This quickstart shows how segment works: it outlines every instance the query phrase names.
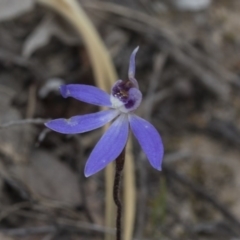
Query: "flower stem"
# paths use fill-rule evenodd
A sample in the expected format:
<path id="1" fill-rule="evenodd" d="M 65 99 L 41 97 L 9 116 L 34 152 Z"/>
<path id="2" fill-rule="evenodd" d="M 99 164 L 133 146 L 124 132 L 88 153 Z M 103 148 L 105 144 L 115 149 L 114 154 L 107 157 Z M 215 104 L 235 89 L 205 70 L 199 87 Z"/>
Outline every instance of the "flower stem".
<path id="1" fill-rule="evenodd" d="M 113 198 L 115 203 L 117 207 L 116 227 L 116 240 L 121 240 L 121 225 L 122 209 L 122 205 L 119 197 L 119 193 L 121 178 L 121 174 L 124 166 L 125 156 L 125 147 L 123 150 L 117 158 L 116 161 L 116 167 L 114 183 L 113 188 Z"/>

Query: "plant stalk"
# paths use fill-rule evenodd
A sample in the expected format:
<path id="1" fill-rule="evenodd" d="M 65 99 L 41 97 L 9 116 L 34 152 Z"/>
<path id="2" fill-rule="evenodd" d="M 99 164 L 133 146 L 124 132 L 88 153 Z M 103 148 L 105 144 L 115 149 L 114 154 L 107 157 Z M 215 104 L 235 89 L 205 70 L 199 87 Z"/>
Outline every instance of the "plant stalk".
<path id="1" fill-rule="evenodd" d="M 114 182 L 113 189 L 113 198 L 115 203 L 117 207 L 116 226 L 116 240 L 121 240 L 121 236 L 122 224 L 121 225 L 122 217 L 122 206 L 119 194 L 120 190 L 121 177 L 123 168 L 124 167 L 125 157 L 125 147 L 123 150 L 117 158 L 116 161 L 116 165 Z"/>

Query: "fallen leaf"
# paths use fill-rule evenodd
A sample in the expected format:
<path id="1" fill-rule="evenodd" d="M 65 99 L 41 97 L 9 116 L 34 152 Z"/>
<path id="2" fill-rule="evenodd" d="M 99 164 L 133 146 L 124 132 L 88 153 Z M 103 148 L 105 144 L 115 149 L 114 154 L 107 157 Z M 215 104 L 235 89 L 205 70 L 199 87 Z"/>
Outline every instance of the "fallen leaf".
<path id="1" fill-rule="evenodd" d="M 29 125 L 17 125 L 19 126 L 14 126 L 10 128 L 4 128 L 0 129 L 0 153 L 7 157 L 11 161 L 15 163 L 26 162 L 28 159 L 29 152 L 31 147 L 30 147 L 33 143 L 34 134 L 34 130 L 33 126 Z M 11 106 L 11 100 L 15 94 L 14 90 L 9 91 L 6 86 L 2 85 L 1 87 L 3 91 L 0 91 L 0 124 L 8 123 L 8 122 L 21 119 L 21 116 L 19 111 Z"/>
<path id="2" fill-rule="evenodd" d="M 81 204 L 80 196 L 80 192 L 78 182 L 78 178 L 76 174 L 68 168 L 68 166 L 62 163 L 50 153 L 46 151 L 37 150 L 32 153 L 29 164 L 16 164 L 12 166 L 11 171 L 14 175 L 14 177 L 18 179 L 27 186 L 31 193 L 38 198 L 42 197 L 61 202 L 75 206 Z"/>
<path id="3" fill-rule="evenodd" d="M 10 237 L 0 233 L 0 239 L 3 240 L 14 240 L 14 239 Z"/>
<path id="4" fill-rule="evenodd" d="M 29 35 L 24 44 L 22 53 L 24 57 L 29 57 L 38 49 L 48 44 L 52 37 L 55 36 L 59 38 L 61 40 L 68 45 L 75 45 L 79 43 L 79 38 L 74 32 L 69 29 L 64 28 L 64 26 L 58 23 L 55 17 L 51 16 L 50 18 L 49 16 L 45 18 L 42 21 L 30 35 Z"/>
<path id="5" fill-rule="evenodd" d="M 179 10 L 186 11 L 198 11 L 203 10 L 209 7 L 211 3 L 211 0 L 194 0 L 196 1 L 190 0 L 174 0 L 174 3 Z"/>
<path id="6" fill-rule="evenodd" d="M 34 0 L 0 0 L 0 21 L 4 20 L 8 20 L 15 17 L 20 16 L 20 15 L 33 9 L 35 2 Z"/>
<path id="7" fill-rule="evenodd" d="M 48 80 L 40 89 L 38 93 L 39 97 L 43 99 L 47 97 L 50 92 L 55 92 L 59 94 L 59 87 L 64 84 L 64 80 L 59 78 L 50 78 L 52 79 L 48 79 Z"/>

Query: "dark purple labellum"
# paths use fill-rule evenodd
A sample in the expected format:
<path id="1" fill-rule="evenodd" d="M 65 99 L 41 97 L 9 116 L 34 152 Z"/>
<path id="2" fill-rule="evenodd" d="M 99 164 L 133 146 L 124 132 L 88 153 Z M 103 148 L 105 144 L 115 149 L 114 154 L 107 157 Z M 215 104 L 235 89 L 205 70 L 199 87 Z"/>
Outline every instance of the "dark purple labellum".
<path id="1" fill-rule="evenodd" d="M 133 82 L 128 80 L 129 81 L 126 81 L 118 80 L 112 88 L 111 101 L 114 108 L 119 108 L 119 110 L 126 113 L 134 110 L 138 107 L 141 102 L 142 98 L 142 95 L 138 88 L 136 88 Z"/>
<path id="2" fill-rule="evenodd" d="M 132 108 L 134 106 L 135 102 L 133 99 L 130 99 L 124 106 L 128 109 Z"/>
<path id="3" fill-rule="evenodd" d="M 128 80 L 129 81 L 125 81 L 117 82 L 112 89 L 112 95 L 117 98 L 122 102 L 128 104 L 128 102 L 131 106 L 135 103 L 130 104 L 128 100 L 129 100 L 129 89 L 134 87 L 133 83 L 132 82 Z"/>

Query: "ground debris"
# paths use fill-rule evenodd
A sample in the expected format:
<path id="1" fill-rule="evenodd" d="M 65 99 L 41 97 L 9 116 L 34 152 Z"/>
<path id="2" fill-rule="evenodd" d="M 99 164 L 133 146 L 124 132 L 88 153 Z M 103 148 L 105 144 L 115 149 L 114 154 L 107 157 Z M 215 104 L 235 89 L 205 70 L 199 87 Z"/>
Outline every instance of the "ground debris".
<path id="1" fill-rule="evenodd" d="M 137 78 L 143 94 L 143 103 L 138 113 L 153 123 L 161 134 L 165 148 L 164 170 L 160 174 L 152 170 L 136 144 L 134 148 L 138 200 L 135 235 L 133 239 L 231 240 L 240 237 L 239 229 L 240 203 L 239 152 L 240 134 L 240 45 L 239 28 L 240 5 L 238 0 L 223 1 L 190 1 L 170 1 L 124 1 L 120 3 L 105 1 L 92 0 L 80 2 L 95 25 L 107 47 L 121 79 L 126 79 L 129 54 L 136 46 L 140 46 L 137 61 Z M 77 83 L 94 85 L 94 79 L 90 62 L 84 43 L 66 23 L 54 12 L 37 5 L 33 8 L 32 1 L 22 0 L 9 12 L 1 7 L 4 2 L 14 3 L 14 0 L 0 0 L 0 172 L 0 233 L 0 239 L 7 240 L 23 239 L 30 240 L 51 239 L 56 240 L 86 239 L 93 240 L 103 239 L 103 233 L 112 233 L 112 229 L 104 229 L 104 177 L 102 172 L 88 179 L 83 176 L 85 162 L 97 140 L 101 137 L 100 131 L 74 136 L 66 136 L 46 130 L 43 124 L 49 118 L 69 118 L 75 115 L 97 112 L 97 108 L 70 98 L 63 99 L 58 91 L 60 84 Z M 185 4 L 184 11 L 178 9 L 181 4 Z M 178 7 L 172 3 L 178 2 Z"/>

